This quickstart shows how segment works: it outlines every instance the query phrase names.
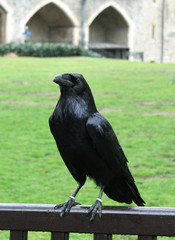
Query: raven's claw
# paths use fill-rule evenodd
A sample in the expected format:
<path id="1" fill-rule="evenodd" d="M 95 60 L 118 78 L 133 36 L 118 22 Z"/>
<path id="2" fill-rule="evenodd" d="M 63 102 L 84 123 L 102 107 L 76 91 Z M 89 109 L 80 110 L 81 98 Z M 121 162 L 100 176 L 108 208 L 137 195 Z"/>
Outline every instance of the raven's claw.
<path id="1" fill-rule="evenodd" d="M 96 204 L 93 204 L 90 208 L 88 212 L 88 214 L 91 213 L 91 216 L 90 221 L 93 221 L 95 217 L 95 216 L 97 213 L 97 211 L 100 219 L 102 216 L 102 202 L 97 199 L 95 203 Z"/>
<path id="2" fill-rule="evenodd" d="M 58 204 L 53 208 L 56 209 L 63 207 L 62 208 L 60 215 L 61 217 L 67 213 L 69 213 L 71 208 L 73 207 L 71 206 L 82 205 L 79 203 L 74 201 L 76 200 L 71 197 L 64 203 Z"/>

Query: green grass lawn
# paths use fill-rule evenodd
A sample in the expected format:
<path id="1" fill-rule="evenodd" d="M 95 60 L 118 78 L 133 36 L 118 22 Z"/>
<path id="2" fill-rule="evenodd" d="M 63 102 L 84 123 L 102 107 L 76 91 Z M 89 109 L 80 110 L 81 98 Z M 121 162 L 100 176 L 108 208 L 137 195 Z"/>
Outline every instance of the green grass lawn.
<path id="1" fill-rule="evenodd" d="M 131 62 L 100 58 L 84 58 L 80 57 L 68 58 L 1 58 L 0 59 L 0 178 L 0 202 L 13 203 L 44 203 L 55 204 L 66 201 L 77 185 L 65 166 L 58 152 L 53 138 L 49 130 L 48 119 L 52 113 L 59 97 L 59 87 L 51 81 L 56 74 L 68 72 L 77 72 L 82 73 L 88 82 L 94 95 L 97 107 L 102 114 L 107 118 L 112 125 L 117 135 L 129 162 L 129 166 L 143 198 L 146 202 L 146 206 L 175 207 L 175 116 L 175 74 L 175 65 Z M 89 179 L 84 187 L 75 199 L 83 204 L 93 204 L 100 190 Z M 36 234 L 30 233 L 30 240 L 48 240 L 48 234 Z M 109 199 L 104 194 L 103 199 L 103 205 L 121 205 Z M 79 236 L 72 235 L 72 239 L 93 239 Z M 0 239 L 5 240 L 4 233 L 0 232 Z"/>

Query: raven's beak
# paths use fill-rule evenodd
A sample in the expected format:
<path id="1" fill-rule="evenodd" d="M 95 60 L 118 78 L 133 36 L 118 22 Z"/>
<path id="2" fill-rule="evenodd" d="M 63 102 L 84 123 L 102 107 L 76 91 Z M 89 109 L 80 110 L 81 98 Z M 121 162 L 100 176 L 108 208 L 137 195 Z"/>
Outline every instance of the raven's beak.
<path id="1" fill-rule="evenodd" d="M 74 85 L 72 81 L 71 80 L 71 76 L 68 74 L 61 74 L 56 76 L 55 76 L 53 80 L 53 82 L 54 82 L 60 85 L 61 86 L 72 87 Z"/>

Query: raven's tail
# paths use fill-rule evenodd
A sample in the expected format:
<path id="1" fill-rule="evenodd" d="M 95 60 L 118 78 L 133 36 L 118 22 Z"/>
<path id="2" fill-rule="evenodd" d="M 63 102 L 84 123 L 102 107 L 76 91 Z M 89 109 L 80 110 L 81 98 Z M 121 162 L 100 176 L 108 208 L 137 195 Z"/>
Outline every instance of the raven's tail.
<path id="1" fill-rule="evenodd" d="M 129 182 L 128 184 L 127 184 L 131 192 L 133 200 L 138 206 L 144 206 L 145 202 L 142 198 L 140 194 L 136 185 L 135 184 L 135 183 L 131 185 Z"/>
<path id="2" fill-rule="evenodd" d="M 106 187 L 105 185 L 104 191 L 108 197 L 112 199 L 113 200 L 124 203 L 131 204 L 133 200 L 138 206 L 144 206 L 144 201 L 140 195 L 139 191 L 138 191 L 137 187 L 134 182 L 129 182 L 125 179 L 120 179 L 122 180 L 115 178 L 117 179 L 113 179 Z"/>

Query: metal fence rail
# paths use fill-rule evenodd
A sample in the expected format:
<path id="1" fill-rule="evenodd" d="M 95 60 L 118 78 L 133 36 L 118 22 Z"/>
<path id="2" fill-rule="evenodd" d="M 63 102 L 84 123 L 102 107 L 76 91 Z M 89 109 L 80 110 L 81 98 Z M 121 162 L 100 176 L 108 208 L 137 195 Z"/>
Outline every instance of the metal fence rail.
<path id="1" fill-rule="evenodd" d="M 26 240 L 28 239 L 27 235 L 28 231 L 42 231 L 51 232 L 51 240 L 69 240 L 69 233 L 93 233 L 94 237 L 94 240 L 112 240 L 112 234 L 117 234 L 138 235 L 138 240 L 155 240 L 157 236 L 175 236 L 175 208 L 142 207 L 111 207 L 109 206 L 103 207 L 103 214 L 100 220 L 97 215 L 93 222 L 90 222 L 90 217 L 87 213 L 89 206 L 77 206 L 72 208 L 71 212 L 63 217 L 59 217 L 60 210 L 54 210 L 54 205 L 42 204 L 0 204 L 0 230 L 10 230 L 10 240 Z"/>

